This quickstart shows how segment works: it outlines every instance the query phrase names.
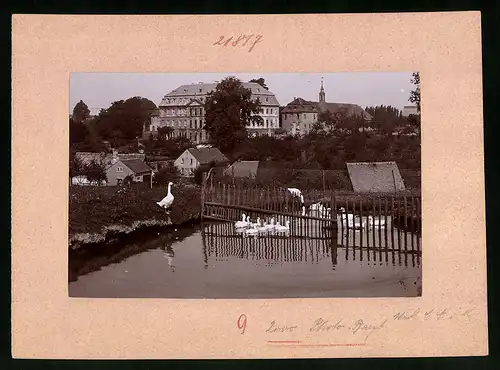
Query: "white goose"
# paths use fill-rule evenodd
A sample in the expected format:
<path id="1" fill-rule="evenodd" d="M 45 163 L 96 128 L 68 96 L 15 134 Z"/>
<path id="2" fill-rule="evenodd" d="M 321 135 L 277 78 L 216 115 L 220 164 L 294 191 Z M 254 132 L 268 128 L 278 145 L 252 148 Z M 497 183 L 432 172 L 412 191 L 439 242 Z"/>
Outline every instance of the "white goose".
<path id="1" fill-rule="evenodd" d="M 274 217 L 272 217 L 269 224 L 266 224 L 265 226 L 268 232 L 273 232 L 275 228 L 275 221 Z"/>
<path id="2" fill-rule="evenodd" d="M 275 232 L 279 234 L 284 234 L 287 236 L 289 236 L 290 224 L 289 220 L 286 220 L 285 226 L 280 225 L 279 222 L 276 224 L 275 228 Z"/>
<path id="3" fill-rule="evenodd" d="M 250 236 L 254 236 L 254 238 L 257 238 L 258 232 L 258 230 L 256 226 L 252 225 L 251 227 L 244 230 L 243 235 L 245 237 Z"/>
<path id="4" fill-rule="evenodd" d="M 268 229 L 264 223 L 265 222 L 261 221 L 261 225 L 257 226 L 257 229 L 259 234 L 267 234 L 269 230 Z"/>
<path id="5" fill-rule="evenodd" d="M 386 222 L 385 224 L 385 219 L 380 217 L 372 218 L 374 217 L 370 215 L 368 216 L 369 220 L 368 227 L 372 227 L 372 226 L 376 228 L 385 228 Z"/>
<path id="6" fill-rule="evenodd" d="M 366 224 L 366 220 L 357 220 L 353 214 L 347 214 L 345 213 L 345 209 L 346 208 L 342 207 L 340 209 L 341 213 L 342 223 L 347 224 L 348 227 L 354 229 L 360 229 L 365 228 Z"/>
<path id="7" fill-rule="evenodd" d="M 241 221 L 237 221 L 234 226 L 238 229 L 247 227 L 248 226 L 248 222 L 246 220 L 246 216 L 243 212 L 242 216 L 242 220 Z"/>
<path id="8" fill-rule="evenodd" d="M 302 193 L 299 189 L 295 188 L 287 188 L 287 189 L 293 197 L 297 197 L 299 198 L 302 205 L 304 205 L 304 198 Z"/>
<path id="9" fill-rule="evenodd" d="M 299 189 L 295 188 L 287 188 L 287 189 L 291 194 L 292 196 L 301 197 L 302 195 L 301 191 Z"/>
<path id="10" fill-rule="evenodd" d="M 315 211 L 321 211 L 323 208 L 323 206 L 321 202 L 317 202 L 319 203 L 315 203 L 310 206 L 310 210 Z"/>
<path id="11" fill-rule="evenodd" d="M 171 206 L 174 200 L 174 197 L 172 193 L 171 192 L 171 188 L 173 184 L 174 183 L 170 182 L 168 184 L 168 192 L 167 194 L 161 201 L 157 202 L 158 206 L 159 206 L 165 209 L 165 211 L 169 213 L 170 211 Z"/>
<path id="12" fill-rule="evenodd" d="M 253 227 L 257 228 L 256 227 L 260 226 L 260 217 L 257 217 L 257 219 L 255 223 L 253 222 L 248 218 L 247 219 L 249 226 Z"/>

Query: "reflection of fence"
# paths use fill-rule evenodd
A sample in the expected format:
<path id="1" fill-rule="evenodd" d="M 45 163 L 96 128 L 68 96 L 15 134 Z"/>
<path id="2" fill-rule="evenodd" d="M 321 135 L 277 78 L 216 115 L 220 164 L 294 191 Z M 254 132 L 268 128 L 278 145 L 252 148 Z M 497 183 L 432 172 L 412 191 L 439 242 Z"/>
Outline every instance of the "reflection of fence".
<path id="1" fill-rule="evenodd" d="M 343 256 L 344 260 L 375 262 L 393 264 L 419 266 L 421 262 L 421 254 L 415 251 L 392 248 L 384 248 L 384 246 L 361 247 L 337 243 L 337 238 L 325 237 L 307 238 L 296 236 L 284 237 L 268 236 L 256 238 L 245 238 L 240 234 L 236 233 L 232 224 L 228 223 L 209 223 L 203 225 L 202 233 L 206 258 L 213 258 L 218 261 L 226 261 L 231 258 L 246 259 L 246 260 L 265 261 L 268 265 L 299 262 L 308 263 L 317 263 L 326 258 L 330 259 L 333 267 L 337 265 L 339 256 Z"/>

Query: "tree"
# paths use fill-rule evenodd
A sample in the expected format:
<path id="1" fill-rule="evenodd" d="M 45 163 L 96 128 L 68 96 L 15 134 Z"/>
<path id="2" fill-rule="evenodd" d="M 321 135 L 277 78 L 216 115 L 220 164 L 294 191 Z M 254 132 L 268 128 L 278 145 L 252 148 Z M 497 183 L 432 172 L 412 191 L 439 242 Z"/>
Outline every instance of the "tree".
<path id="1" fill-rule="evenodd" d="M 73 110 L 73 117 L 72 115 L 73 120 L 77 123 L 82 123 L 89 118 L 90 114 L 90 111 L 87 105 L 81 100 L 75 105 L 75 106 Z"/>
<path id="2" fill-rule="evenodd" d="M 101 137 L 112 142 L 115 146 L 123 143 L 129 141 L 141 136 L 145 125 L 149 121 L 151 111 L 156 109 L 156 105 L 151 101 L 145 98 L 139 97 L 133 97 L 124 101 L 122 100 L 114 102 L 108 109 L 102 110 L 96 120 L 95 124 L 98 132 Z"/>
<path id="3" fill-rule="evenodd" d="M 256 83 L 258 84 L 267 90 L 268 90 L 268 88 L 266 84 L 265 85 L 265 80 L 264 78 L 260 78 L 258 79 L 252 79 L 248 82 L 252 83 Z"/>
<path id="4" fill-rule="evenodd" d="M 410 91 L 410 94 L 409 101 L 416 104 L 417 108 L 417 112 L 420 113 L 421 104 L 420 95 L 420 79 L 419 72 L 412 73 L 412 77 L 411 82 L 416 86 L 415 90 Z"/>
<path id="5" fill-rule="evenodd" d="M 166 185 L 169 183 L 168 182 L 177 180 L 179 177 L 179 171 L 177 167 L 172 163 L 168 163 L 162 167 L 154 174 L 153 178 L 153 182 L 154 184 L 159 186 Z"/>
<path id="6" fill-rule="evenodd" d="M 70 178 L 72 178 L 81 175 L 84 171 L 84 164 L 81 160 L 80 158 L 73 154 L 74 155 L 70 156 L 69 173 Z"/>
<path id="7" fill-rule="evenodd" d="M 79 123 L 72 118 L 70 118 L 69 123 L 70 145 L 77 143 L 79 143 L 84 142 L 86 138 L 89 134 L 89 131 L 86 125 L 82 123 Z"/>
<path id="8" fill-rule="evenodd" d="M 92 184 L 102 185 L 102 183 L 107 181 L 107 176 L 105 166 L 104 164 L 94 159 L 89 163 L 84 166 L 84 169 L 82 174 L 86 176 L 88 181 Z"/>
<path id="9" fill-rule="evenodd" d="M 240 80 L 233 77 L 228 77 L 217 84 L 216 89 L 208 94 L 205 104 L 205 125 L 204 129 L 208 131 L 212 143 L 219 147 L 220 150 L 227 153 L 230 152 L 247 137 L 247 133 L 246 126 L 250 124 L 259 125 L 263 125 L 263 119 L 258 114 L 260 111 L 261 103 L 259 99 L 251 100 L 251 90 L 244 88 Z"/>
<path id="10" fill-rule="evenodd" d="M 387 137 L 391 137 L 396 130 L 408 124 L 407 120 L 402 116 L 402 112 L 398 109 L 394 107 L 390 106 L 380 105 L 381 106 L 370 107 L 366 107 L 365 111 L 369 113 L 372 117 L 371 127 L 381 135 Z"/>

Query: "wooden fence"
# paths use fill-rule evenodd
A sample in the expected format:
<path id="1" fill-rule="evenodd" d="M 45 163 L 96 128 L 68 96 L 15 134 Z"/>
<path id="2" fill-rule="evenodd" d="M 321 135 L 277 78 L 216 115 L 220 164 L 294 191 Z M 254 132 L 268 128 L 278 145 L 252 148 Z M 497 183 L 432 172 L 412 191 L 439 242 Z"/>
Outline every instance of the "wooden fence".
<path id="1" fill-rule="evenodd" d="M 290 237 L 311 239 L 328 237 L 338 239 L 341 245 L 350 247 L 414 253 L 421 254 L 421 195 L 415 192 L 408 192 L 392 194 L 363 194 L 341 191 L 301 190 L 302 198 L 293 195 L 285 188 L 270 186 L 240 186 L 221 183 L 208 184 L 205 179 L 202 194 L 202 217 L 211 220 L 234 222 L 241 220 L 244 213 L 254 222 L 259 218 L 267 224 L 272 217 L 282 225 L 288 220 L 290 224 Z"/>

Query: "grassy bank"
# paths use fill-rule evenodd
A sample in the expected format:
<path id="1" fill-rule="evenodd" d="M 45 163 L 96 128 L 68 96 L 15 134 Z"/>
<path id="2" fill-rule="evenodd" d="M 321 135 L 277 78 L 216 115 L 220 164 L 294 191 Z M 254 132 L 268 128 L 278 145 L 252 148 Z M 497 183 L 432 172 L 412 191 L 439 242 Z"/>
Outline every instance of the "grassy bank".
<path id="1" fill-rule="evenodd" d="M 179 225 L 199 217 L 200 211 L 200 189 L 195 186 L 184 185 L 174 186 L 172 192 L 175 198 L 170 215 L 166 214 L 156 203 L 164 197 L 167 192 L 166 187 L 157 187 L 149 188 L 140 184 L 128 187 L 102 187 L 70 186 L 69 193 L 69 246 L 74 249 L 83 244 L 103 242 L 115 235 L 129 233 L 146 226 L 166 226 L 170 224 Z"/>

